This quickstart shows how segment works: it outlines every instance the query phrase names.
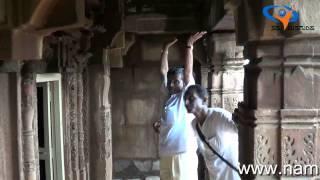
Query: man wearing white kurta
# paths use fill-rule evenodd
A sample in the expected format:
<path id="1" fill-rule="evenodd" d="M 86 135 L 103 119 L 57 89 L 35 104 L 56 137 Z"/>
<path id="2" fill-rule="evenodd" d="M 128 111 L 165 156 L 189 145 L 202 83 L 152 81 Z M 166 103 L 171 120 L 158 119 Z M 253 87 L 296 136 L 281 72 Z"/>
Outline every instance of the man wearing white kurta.
<path id="1" fill-rule="evenodd" d="M 212 148 L 216 151 L 230 163 L 234 165 L 232 166 L 238 167 L 238 131 L 236 126 L 232 119 L 232 114 L 224 109 L 218 108 L 208 108 L 206 104 L 207 97 L 207 93 L 205 89 L 198 85 L 193 85 L 188 88 L 185 94 L 185 102 L 188 112 L 193 113 L 196 117 L 192 123 L 195 131 L 197 125 L 201 131 Z M 200 140 L 200 148 L 205 160 L 209 173 L 210 180 L 240 180 L 238 173 L 230 167 L 209 149 L 209 147 Z"/>
<path id="2" fill-rule="evenodd" d="M 159 142 L 160 164 L 160 174 L 161 180 L 197 180 L 198 178 L 197 172 L 198 158 L 196 152 L 197 148 L 196 135 L 192 128 L 191 122 L 194 117 L 192 114 L 187 113 L 185 106 L 183 97 L 187 87 L 195 83 L 192 75 L 193 61 L 193 43 L 203 36 L 206 32 L 200 32 L 189 37 L 186 47 L 185 62 L 185 68 L 173 68 L 168 71 L 168 61 L 167 59 L 169 47 L 173 45 L 177 40 L 177 39 L 165 44 L 161 57 L 161 73 L 163 81 L 163 85 L 168 91 L 169 97 L 164 106 L 164 110 L 162 114 L 162 118 L 160 122 L 156 122 L 154 126 L 157 131 L 159 130 Z"/>

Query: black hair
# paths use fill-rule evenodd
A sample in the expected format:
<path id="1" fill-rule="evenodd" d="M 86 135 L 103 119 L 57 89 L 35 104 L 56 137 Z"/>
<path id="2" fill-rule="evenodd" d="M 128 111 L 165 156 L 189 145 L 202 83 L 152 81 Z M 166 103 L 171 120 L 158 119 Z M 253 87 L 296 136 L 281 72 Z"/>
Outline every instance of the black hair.
<path id="1" fill-rule="evenodd" d="M 208 93 L 206 89 L 199 85 L 193 85 L 189 86 L 184 95 L 184 99 L 186 99 L 187 95 L 191 94 L 195 92 L 204 102 L 206 102 L 208 98 Z"/>
<path id="2" fill-rule="evenodd" d="M 177 75 L 182 75 L 183 77 L 184 73 L 184 68 L 180 67 L 174 67 L 170 68 L 167 74 L 167 77 Z"/>

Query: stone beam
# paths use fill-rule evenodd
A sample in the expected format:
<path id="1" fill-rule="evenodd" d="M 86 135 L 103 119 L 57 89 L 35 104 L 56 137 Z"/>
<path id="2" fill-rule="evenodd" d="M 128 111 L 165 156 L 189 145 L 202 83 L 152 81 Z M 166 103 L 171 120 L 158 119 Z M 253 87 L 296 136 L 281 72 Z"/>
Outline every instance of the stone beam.
<path id="1" fill-rule="evenodd" d="M 43 37 L 55 31 L 82 27 L 89 23 L 85 17 L 84 0 L 52 0 L 37 1 L 9 0 L 1 0 L 0 5 L 0 9 L 2 12 L 0 15 L 0 36 L 1 40 L 0 47 L 0 59 L 9 60 L 17 60 L 40 59 L 42 58 L 42 45 Z"/>
<path id="2" fill-rule="evenodd" d="M 151 34 L 172 33 L 185 33 L 199 31 L 199 25 L 196 18 L 189 16 L 191 17 L 168 17 L 164 15 L 154 14 L 150 14 L 148 15 L 131 15 L 126 17 L 124 21 L 125 31 L 128 32 L 133 32 L 141 34 Z"/>

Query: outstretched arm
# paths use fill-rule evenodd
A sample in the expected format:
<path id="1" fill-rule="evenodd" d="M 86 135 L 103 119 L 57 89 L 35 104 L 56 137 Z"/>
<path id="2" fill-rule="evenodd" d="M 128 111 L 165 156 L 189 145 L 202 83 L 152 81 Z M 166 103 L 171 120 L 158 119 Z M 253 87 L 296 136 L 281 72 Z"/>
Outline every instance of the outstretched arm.
<path id="1" fill-rule="evenodd" d="M 193 44 L 205 34 L 207 33 L 205 32 L 197 32 L 197 33 L 190 36 L 187 42 L 187 47 L 185 57 L 185 69 L 184 80 L 185 84 L 188 84 L 192 77 L 193 67 Z"/>
<path id="2" fill-rule="evenodd" d="M 166 85 L 166 81 L 167 73 L 169 68 L 168 67 L 168 51 L 170 47 L 178 41 L 176 38 L 175 39 L 164 44 L 162 51 L 161 58 L 161 64 L 160 71 L 163 82 L 164 80 L 165 85 Z"/>

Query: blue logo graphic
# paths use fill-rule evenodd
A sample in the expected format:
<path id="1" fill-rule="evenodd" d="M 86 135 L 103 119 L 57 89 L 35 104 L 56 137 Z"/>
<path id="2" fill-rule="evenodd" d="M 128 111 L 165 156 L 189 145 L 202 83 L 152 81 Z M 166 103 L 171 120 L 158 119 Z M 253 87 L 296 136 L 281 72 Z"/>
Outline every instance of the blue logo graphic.
<path id="1" fill-rule="evenodd" d="M 290 7 L 286 5 L 268 5 L 270 6 L 265 6 L 262 11 L 263 11 L 263 15 L 268 19 L 276 23 L 282 23 L 283 25 L 284 30 L 287 28 L 289 23 L 291 23 L 298 22 L 299 18 L 299 16 L 298 12 L 294 10 Z M 272 9 L 277 12 L 272 17 L 270 10 L 272 10 Z"/>

